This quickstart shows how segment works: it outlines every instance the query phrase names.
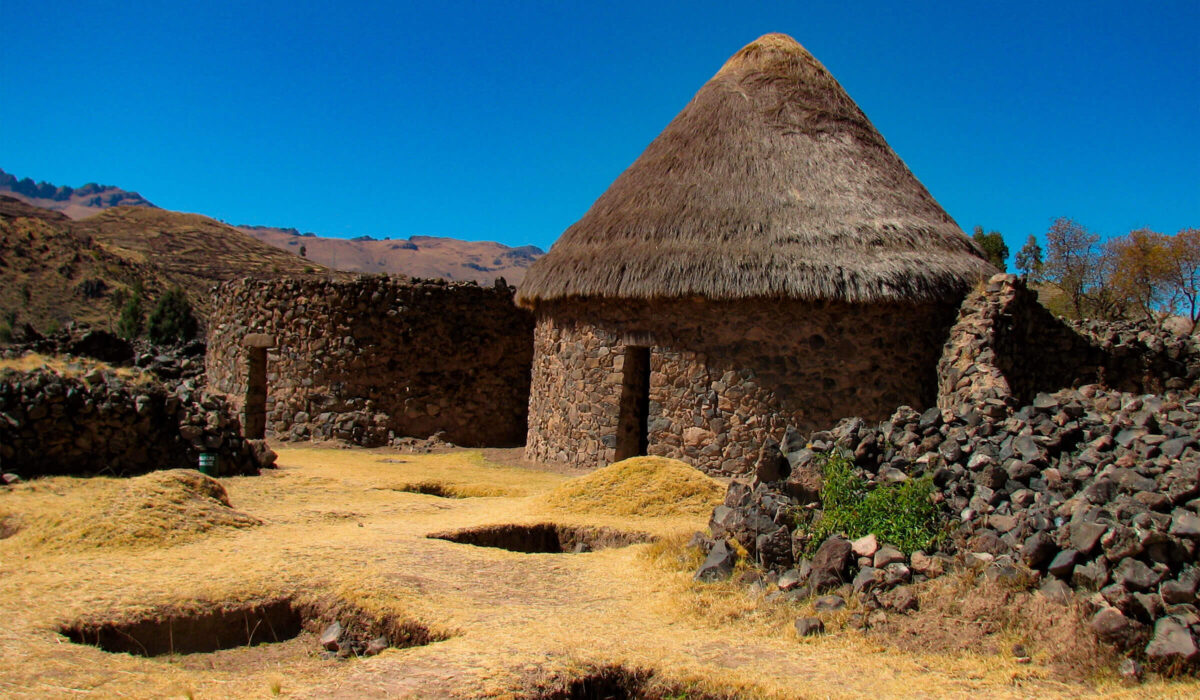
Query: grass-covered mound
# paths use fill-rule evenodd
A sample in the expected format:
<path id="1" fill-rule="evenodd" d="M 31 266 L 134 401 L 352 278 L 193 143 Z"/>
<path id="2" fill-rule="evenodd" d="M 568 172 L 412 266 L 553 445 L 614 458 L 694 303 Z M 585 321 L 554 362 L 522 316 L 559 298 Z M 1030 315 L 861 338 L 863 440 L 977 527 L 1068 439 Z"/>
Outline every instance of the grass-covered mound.
<path id="1" fill-rule="evenodd" d="M 260 519 L 232 509 L 225 488 L 217 481 L 191 469 L 173 469 L 127 479 L 61 477 L 34 481 L 15 487 L 2 504 L 10 520 L 20 524 L 13 537 L 25 545 L 53 549 L 81 549 L 105 547 L 147 547 L 177 544 L 218 528 L 245 528 L 261 524 Z"/>
<path id="2" fill-rule="evenodd" d="M 659 457 L 635 457 L 618 462 L 581 477 L 573 479 L 549 492 L 544 503 L 551 508 L 571 513 L 624 516 L 665 517 L 695 515 L 705 515 L 722 502 L 724 486 L 682 461 Z"/>

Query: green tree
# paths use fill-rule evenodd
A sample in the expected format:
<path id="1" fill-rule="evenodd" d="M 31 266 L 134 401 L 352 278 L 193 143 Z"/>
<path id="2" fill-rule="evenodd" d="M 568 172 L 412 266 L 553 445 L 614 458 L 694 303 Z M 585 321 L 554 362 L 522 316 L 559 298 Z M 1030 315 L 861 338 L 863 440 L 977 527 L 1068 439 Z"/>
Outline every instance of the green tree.
<path id="1" fill-rule="evenodd" d="M 981 247 L 990 263 L 1001 271 L 1006 271 L 1006 260 L 1009 254 L 1009 250 L 1001 234 L 995 230 L 984 234 L 983 226 L 975 226 L 972 239 Z"/>
<path id="2" fill-rule="evenodd" d="M 138 281 L 124 301 L 116 327 L 116 332 L 120 337 L 131 340 L 141 336 L 145 326 L 145 317 L 142 299 L 142 285 Z"/>
<path id="3" fill-rule="evenodd" d="M 175 287 L 160 297 L 148 320 L 148 335 L 151 341 L 157 344 L 168 344 L 190 340 L 196 336 L 198 324 L 187 296 L 181 288 Z"/>
<path id="4" fill-rule="evenodd" d="M 1017 253 L 1015 259 L 1015 266 L 1024 279 L 1032 281 L 1040 280 L 1043 264 L 1043 256 L 1042 249 L 1038 244 L 1035 236 L 1030 235 L 1026 243 Z"/>

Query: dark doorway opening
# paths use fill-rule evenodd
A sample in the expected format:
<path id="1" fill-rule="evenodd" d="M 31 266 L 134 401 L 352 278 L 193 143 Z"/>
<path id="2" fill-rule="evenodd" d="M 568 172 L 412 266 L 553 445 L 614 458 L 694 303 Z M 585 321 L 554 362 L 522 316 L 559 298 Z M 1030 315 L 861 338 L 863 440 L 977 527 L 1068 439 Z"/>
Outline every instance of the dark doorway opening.
<path id="1" fill-rule="evenodd" d="M 648 442 L 649 388 L 650 380 L 650 347 L 627 346 L 625 350 L 622 388 L 619 411 L 619 420 L 615 458 L 619 460 L 647 454 Z"/>
<path id="2" fill-rule="evenodd" d="M 267 387 L 267 347 L 248 347 L 248 374 L 244 410 L 244 436 L 248 439 L 261 439 L 265 438 Z"/>

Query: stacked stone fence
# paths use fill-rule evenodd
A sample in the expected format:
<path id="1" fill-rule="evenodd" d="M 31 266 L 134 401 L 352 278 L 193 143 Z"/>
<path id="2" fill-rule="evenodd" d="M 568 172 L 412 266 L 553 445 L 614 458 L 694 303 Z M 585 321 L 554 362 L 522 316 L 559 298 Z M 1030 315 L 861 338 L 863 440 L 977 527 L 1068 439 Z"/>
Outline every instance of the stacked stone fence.
<path id="1" fill-rule="evenodd" d="M 82 376 L 68 376 L 49 370 L 26 372 L 7 370 L 0 376 L 0 468 L 23 478 L 58 475 L 101 475 L 130 476 L 168 468 L 197 468 L 200 453 L 216 453 L 218 475 L 258 474 L 259 468 L 273 465 L 274 455 L 263 442 L 243 440 L 239 423 L 220 397 L 204 395 L 190 379 L 172 389 L 156 382 L 133 383 L 111 371 L 96 369 Z"/>
<path id="2" fill-rule="evenodd" d="M 387 445 L 408 437 L 425 437 L 440 433 L 445 440 L 467 446 L 509 446 L 522 444 L 526 429 L 533 336 L 532 315 L 514 306 L 512 289 L 503 284 L 483 288 L 475 284 L 366 276 L 349 281 L 287 279 L 230 281 L 217 288 L 209 328 L 206 370 L 210 390 L 226 395 L 239 410 L 244 410 L 249 383 L 247 336 L 270 337 L 274 346 L 267 351 L 266 433 L 279 440 L 342 440 L 365 446 Z"/>
<path id="3" fill-rule="evenodd" d="M 1069 322 L 1057 318 L 1038 302 L 1036 294 L 1014 275 L 997 275 L 965 298 L 938 365 L 939 407 L 976 406 L 997 415 L 1030 402 L 1037 394 L 1094 383 L 1119 391 L 1134 393 L 1161 393 L 1168 390 L 1194 390 L 1200 386 L 1200 340 L 1194 335 L 1181 335 L 1147 322 L 1108 323 L 1099 321 Z"/>

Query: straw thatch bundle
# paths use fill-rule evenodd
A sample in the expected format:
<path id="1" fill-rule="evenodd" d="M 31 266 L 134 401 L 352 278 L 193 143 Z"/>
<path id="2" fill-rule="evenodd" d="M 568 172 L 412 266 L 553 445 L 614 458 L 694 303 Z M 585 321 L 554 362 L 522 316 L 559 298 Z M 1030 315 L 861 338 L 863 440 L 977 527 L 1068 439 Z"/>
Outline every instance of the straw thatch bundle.
<path id="1" fill-rule="evenodd" d="M 517 297 L 523 305 L 564 297 L 654 298 L 700 296 L 712 299 L 769 298 L 830 299 L 853 301 L 941 299 L 961 293 L 970 282 L 995 271 L 904 164 L 834 78 L 812 55 L 787 35 L 769 33 L 737 52 L 576 224 L 567 229 L 548 254 L 531 266 Z"/>

